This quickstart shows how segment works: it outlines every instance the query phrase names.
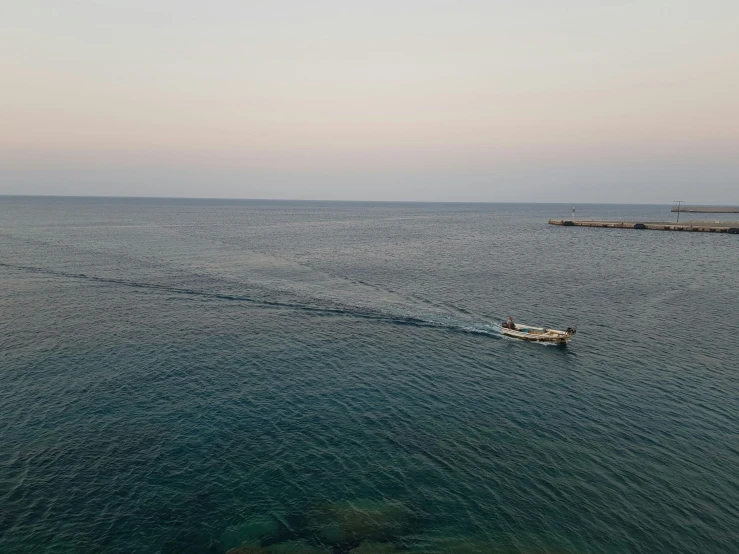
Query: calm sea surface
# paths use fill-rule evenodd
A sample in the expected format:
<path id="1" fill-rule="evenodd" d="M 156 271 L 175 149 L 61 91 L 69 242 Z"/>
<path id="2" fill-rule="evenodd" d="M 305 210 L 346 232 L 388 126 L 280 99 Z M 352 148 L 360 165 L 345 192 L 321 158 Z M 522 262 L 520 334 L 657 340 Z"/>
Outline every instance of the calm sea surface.
<path id="1" fill-rule="evenodd" d="M 337 552 L 484 553 L 739 553 L 739 236 L 554 227 L 546 219 L 569 217 L 571 205 L 349 203 L 0 197 L 0 553 L 221 553 L 242 543 L 262 544 L 248 552 Z M 562 328 L 576 324 L 579 332 L 567 348 L 522 343 L 500 336 L 498 322 L 511 315 L 521 322 Z M 577 217 L 661 220 L 673 217 L 668 206 L 582 206 Z"/>

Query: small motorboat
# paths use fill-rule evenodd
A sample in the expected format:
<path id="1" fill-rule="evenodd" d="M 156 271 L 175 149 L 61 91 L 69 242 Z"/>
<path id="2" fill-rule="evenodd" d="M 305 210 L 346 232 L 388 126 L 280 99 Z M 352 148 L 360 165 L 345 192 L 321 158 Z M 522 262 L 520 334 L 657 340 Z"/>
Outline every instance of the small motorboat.
<path id="1" fill-rule="evenodd" d="M 564 331 L 532 326 L 521 324 L 515 324 L 512 329 L 507 321 L 502 324 L 502 333 L 507 336 L 528 341 L 557 343 L 560 344 L 566 344 L 576 332 L 575 328 L 569 327 Z"/>

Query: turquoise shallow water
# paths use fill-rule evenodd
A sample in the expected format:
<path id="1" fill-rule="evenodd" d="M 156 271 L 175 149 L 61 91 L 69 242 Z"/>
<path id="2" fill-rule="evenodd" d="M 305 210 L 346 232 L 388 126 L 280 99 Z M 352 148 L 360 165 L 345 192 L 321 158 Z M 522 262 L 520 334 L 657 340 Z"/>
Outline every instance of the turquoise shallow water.
<path id="1" fill-rule="evenodd" d="M 571 205 L 476 205 L 23 198 L 0 199 L 0 552 L 219 553 L 248 540 L 271 552 L 347 552 L 363 543 L 365 551 L 448 552 L 692 553 L 739 552 L 739 241 L 736 236 L 552 227 L 548 217 L 568 217 Z M 522 322 L 580 329 L 567 348 L 527 344 L 501 337 L 496 324 L 510 314 Z M 669 219 L 668 206 L 578 206 L 578 217 Z"/>

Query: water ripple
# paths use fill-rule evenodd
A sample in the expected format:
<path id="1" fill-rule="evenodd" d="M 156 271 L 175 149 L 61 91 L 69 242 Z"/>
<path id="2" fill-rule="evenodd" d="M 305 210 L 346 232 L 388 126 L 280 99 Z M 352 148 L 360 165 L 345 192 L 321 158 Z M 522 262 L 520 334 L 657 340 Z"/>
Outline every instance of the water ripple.
<path id="1" fill-rule="evenodd" d="M 245 540 L 260 541 L 266 553 L 290 547 L 343 553 L 358 546 L 424 553 L 485 552 L 739 552 L 739 413 L 736 401 L 737 281 L 732 279 L 737 242 L 677 234 L 577 233 L 545 226 L 546 214 L 538 207 L 391 205 L 386 207 L 242 204 L 229 210 L 211 204 L 73 203 L 60 212 L 54 200 L 42 199 L 2 212 L 0 238 L 0 549 L 4 552 L 223 552 Z M 577 323 L 581 331 L 568 348 L 544 348 L 501 338 L 496 322 L 511 313 L 524 321 Z"/>

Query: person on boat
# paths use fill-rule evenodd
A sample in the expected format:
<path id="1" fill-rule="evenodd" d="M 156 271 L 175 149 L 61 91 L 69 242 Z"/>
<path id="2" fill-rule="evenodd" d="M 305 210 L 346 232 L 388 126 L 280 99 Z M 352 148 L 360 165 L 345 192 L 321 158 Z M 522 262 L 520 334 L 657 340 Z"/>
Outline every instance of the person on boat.
<path id="1" fill-rule="evenodd" d="M 510 329 L 511 330 L 515 330 L 516 328 L 515 324 L 514 324 L 512 316 L 509 316 L 507 323 L 505 324 L 506 328 Z"/>

